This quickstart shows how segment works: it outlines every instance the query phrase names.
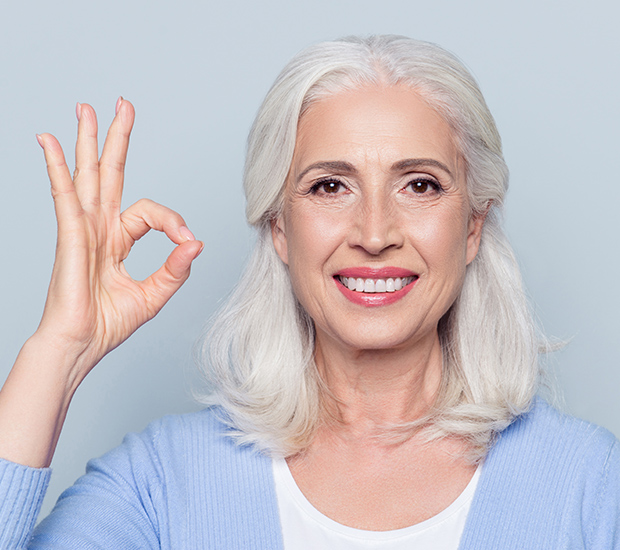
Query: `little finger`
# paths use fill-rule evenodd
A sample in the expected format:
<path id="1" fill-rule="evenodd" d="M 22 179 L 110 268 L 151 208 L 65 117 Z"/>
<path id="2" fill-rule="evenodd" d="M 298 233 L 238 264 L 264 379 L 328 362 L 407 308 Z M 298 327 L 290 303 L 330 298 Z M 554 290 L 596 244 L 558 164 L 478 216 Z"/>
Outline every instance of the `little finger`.
<path id="1" fill-rule="evenodd" d="M 76 227 L 77 219 L 84 214 L 61 147 L 56 138 L 50 134 L 43 134 L 36 137 L 44 151 L 51 188 L 59 230 L 59 242 L 63 239 L 64 235 Z"/>

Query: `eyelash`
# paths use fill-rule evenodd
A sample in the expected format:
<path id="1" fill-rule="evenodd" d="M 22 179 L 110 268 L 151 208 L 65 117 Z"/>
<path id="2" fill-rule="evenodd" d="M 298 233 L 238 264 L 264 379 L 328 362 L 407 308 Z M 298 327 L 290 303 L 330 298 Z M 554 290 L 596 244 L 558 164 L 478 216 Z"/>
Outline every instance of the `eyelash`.
<path id="1" fill-rule="evenodd" d="M 425 184 L 433 188 L 434 192 L 438 193 L 442 193 L 444 190 L 442 186 L 434 179 L 419 177 L 421 178 L 416 178 L 409 182 L 405 188 L 406 189 L 410 187 L 413 193 L 422 195 L 427 193 L 426 192 L 420 193 L 416 193 L 415 189 L 413 186 L 417 184 Z"/>
<path id="2" fill-rule="evenodd" d="M 309 193 L 315 195 L 321 194 L 328 195 L 336 195 L 340 191 L 340 187 L 347 189 L 346 185 L 340 181 L 334 178 L 326 178 L 318 181 L 310 188 Z M 326 186 L 332 184 L 339 187 L 334 191 L 326 191 Z"/>
<path id="3" fill-rule="evenodd" d="M 307 194 L 317 195 L 321 194 L 326 195 L 335 195 L 339 194 L 340 188 L 348 189 L 346 185 L 340 180 L 333 178 L 326 178 L 318 181 L 312 185 Z M 421 193 L 416 192 L 413 186 L 417 184 L 427 185 L 436 193 L 442 193 L 444 190 L 442 186 L 434 179 L 422 177 L 418 177 L 408 182 L 404 189 L 411 188 L 413 194 L 423 195 L 428 193 L 426 189 Z M 330 191 L 326 190 L 327 185 L 332 185 L 335 187 Z"/>

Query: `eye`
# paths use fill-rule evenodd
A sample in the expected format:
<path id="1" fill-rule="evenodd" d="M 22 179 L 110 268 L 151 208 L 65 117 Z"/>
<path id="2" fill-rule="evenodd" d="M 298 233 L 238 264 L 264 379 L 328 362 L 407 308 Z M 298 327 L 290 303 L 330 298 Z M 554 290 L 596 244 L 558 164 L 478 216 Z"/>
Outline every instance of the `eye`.
<path id="1" fill-rule="evenodd" d="M 410 182 L 407 186 L 414 194 L 423 195 L 431 195 L 439 193 L 443 190 L 439 183 L 434 180 L 425 178 L 417 178 Z"/>
<path id="2" fill-rule="evenodd" d="M 347 189 L 340 181 L 333 179 L 326 179 L 318 182 L 314 184 L 310 190 L 311 194 L 319 195 L 324 194 L 337 194 L 341 193 Z"/>

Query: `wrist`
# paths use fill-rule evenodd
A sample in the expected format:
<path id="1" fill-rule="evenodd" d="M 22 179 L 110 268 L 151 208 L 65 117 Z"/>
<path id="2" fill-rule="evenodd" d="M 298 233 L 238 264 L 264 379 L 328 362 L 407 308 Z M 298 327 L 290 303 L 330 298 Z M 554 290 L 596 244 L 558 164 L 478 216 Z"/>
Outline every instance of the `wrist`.
<path id="1" fill-rule="evenodd" d="M 24 344 L 11 371 L 0 392 L 0 457 L 32 467 L 44 467 L 49 466 L 71 401 L 76 389 L 85 376 L 85 371 L 81 366 L 79 357 L 76 363 L 75 350 L 58 345 L 50 345 L 46 337 L 37 333 Z"/>
<path id="2" fill-rule="evenodd" d="M 26 341 L 19 354 L 15 367 L 26 368 L 30 371 L 36 371 L 37 375 L 45 378 L 54 380 L 54 386 L 58 389 L 62 388 L 69 401 L 73 394 L 93 366 L 87 366 L 86 347 L 73 342 L 69 342 L 55 335 L 51 335 L 39 330 Z"/>

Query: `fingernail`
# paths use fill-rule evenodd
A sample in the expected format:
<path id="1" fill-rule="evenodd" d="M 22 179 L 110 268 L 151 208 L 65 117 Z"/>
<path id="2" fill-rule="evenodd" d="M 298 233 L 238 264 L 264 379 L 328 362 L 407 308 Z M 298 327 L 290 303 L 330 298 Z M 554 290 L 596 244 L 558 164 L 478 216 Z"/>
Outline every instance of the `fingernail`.
<path id="1" fill-rule="evenodd" d="M 121 96 L 120 95 L 116 103 L 115 114 L 118 114 L 123 101 L 123 97 Z"/>
<path id="2" fill-rule="evenodd" d="M 186 226 L 182 226 L 179 230 L 180 235 L 186 240 L 188 241 L 192 240 L 196 240 L 194 235 L 193 234 Z"/>
<path id="3" fill-rule="evenodd" d="M 195 258 L 196 258 L 201 254 L 204 249 L 204 243 L 203 243 L 200 249 L 196 255 Z"/>
<path id="4" fill-rule="evenodd" d="M 44 148 L 44 144 L 41 135 L 37 134 L 36 133 L 36 138 L 39 144 L 42 148 Z"/>
<path id="5" fill-rule="evenodd" d="M 82 107 L 80 103 L 78 102 L 76 105 L 76 114 L 78 121 L 80 120 L 81 116 Z"/>

